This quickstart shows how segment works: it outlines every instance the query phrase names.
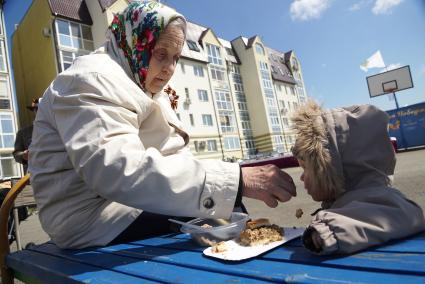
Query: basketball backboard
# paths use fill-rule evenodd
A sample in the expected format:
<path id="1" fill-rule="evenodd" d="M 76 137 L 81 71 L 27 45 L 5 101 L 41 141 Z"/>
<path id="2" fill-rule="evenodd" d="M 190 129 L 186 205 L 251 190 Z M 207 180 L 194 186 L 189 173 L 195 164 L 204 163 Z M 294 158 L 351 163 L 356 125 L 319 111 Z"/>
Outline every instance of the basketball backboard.
<path id="1" fill-rule="evenodd" d="M 386 94 L 391 93 L 410 88 L 413 88 L 413 83 L 410 71 L 410 66 L 408 65 L 403 67 L 366 77 L 367 81 L 370 97 L 374 97 Z"/>

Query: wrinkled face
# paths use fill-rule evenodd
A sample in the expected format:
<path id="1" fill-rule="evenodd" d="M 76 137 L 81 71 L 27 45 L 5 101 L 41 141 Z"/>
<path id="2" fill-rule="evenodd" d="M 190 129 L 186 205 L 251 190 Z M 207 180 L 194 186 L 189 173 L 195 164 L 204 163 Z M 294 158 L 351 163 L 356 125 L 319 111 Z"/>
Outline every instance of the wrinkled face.
<path id="1" fill-rule="evenodd" d="M 303 171 L 302 176 L 301 174 L 300 180 L 304 182 L 304 186 L 308 193 L 312 198 L 315 201 L 325 201 L 326 197 L 324 191 L 317 187 L 315 179 L 314 178 L 313 172 L 307 167 L 305 162 L 301 160 L 298 160 L 300 166 L 302 167 Z"/>
<path id="2" fill-rule="evenodd" d="M 145 82 L 145 88 L 150 92 L 154 94 L 159 92 L 164 89 L 165 86 L 168 82 L 173 74 L 184 44 L 184 33 L 180 28 L 169 25 L 160 36 L 153 50 L 151 58 L 149 63 L 149 67 Z"/>

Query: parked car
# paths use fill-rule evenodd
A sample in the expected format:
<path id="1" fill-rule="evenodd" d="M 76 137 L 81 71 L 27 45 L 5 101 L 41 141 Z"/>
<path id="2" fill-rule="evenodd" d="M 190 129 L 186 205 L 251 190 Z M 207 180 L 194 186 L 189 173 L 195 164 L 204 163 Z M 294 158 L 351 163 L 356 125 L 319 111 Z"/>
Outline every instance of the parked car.
<path id="1" fill-rule="evenodd" d="M 299 166 L 297 159 L 291 154 L 279 154 L 281 155 L 276 155 L 272 157 L 268 157 L 256 159 L 245 160 L 241 162 L 240 161 L 240 166 L 243 167 L 247 167 L 260 166 L 269 164 L 273 164 L 280 168 L 297 167 Z"/>

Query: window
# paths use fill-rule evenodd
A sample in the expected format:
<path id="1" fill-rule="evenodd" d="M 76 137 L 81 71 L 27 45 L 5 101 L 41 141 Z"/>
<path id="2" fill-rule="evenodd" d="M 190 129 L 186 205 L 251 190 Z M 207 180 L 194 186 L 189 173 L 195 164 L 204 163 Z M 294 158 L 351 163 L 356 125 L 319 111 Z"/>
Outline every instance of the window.
<path id="1" fill-rule="evenodd" d="M 12 116 L 11 114 L 7 114 L 3 113 L 4 114 L 0 114 L 0 148 L 14 148 L 15 132 L 13 125 Z"/>
<path id="2" fill-rule="evenodd" d="M 282 118 L 283 124 L 286 128 L 287 127 L 289 126 L 289 122 L 287 118 Z"/>
<path id="3" fill-rule="evenodd" d="M 199 47 L 198 47 L 196 42 L 191 40 L 187 40 L 187 44 L 190 50 L 192 50 L 198 52 L 200 51 Z"/>
<path id="4" fill-rule="evenodd" d="M 235 117 L 233 112 L 231 111 L 219 111 L 219 117 L 220 127 L 223 133 L 228 133 L 237 131 L 236 130 L 235 124 L 236 125 L 235 121 Z"/>
<path id="5" fill-rule="evenodd" d="M 284 74 L 281 68 L 282 67 L 278 67 L 278 69 L 282 76 L 284 76 Z"/>
<path id="6" fill-rule="evenodd" d="M 213 126 L 213 122 L 212 117 L 210 114 L 203 114 L 202 117 L 203 125 L 206 126 Z"/>
<path id="7" fill-rule="evenodd" d="M 238 102 L 238 106 L 239 110 L 248 110 L 247 103 L 245 102 Z"/>
<path id="8" fill-rule="evenodd" d="M 181 118 L 179 113 L 176 113 L 177 118 L 181 121 Z"/>
<path id="9" fill-rule="evenodd" d="M 199 65 L 194 65 L 193 67 L 195 76 L 202 77 L 204 77 L 203 67 Z"/>
<path id="10" fill-rule="evenodd" d="M 275 66 L 271 65 L 272 73 L 277 73 Z"/>
<path id="11" fill-rule="evenodd" d="M 245 143 L 246 148 L 250 149 L 254 149 L 255 147 L 255 142 L 252 140 L 246 140 Z"/>
<path id="12" fill-rule="evenodd" d="M 240 74 L 234 73 L 232 75 L 233 81 L 236 83 L 240 83 L 241 85 L 242 81 L 242 78 Z"/>
<path id="13" fill-rule="evenodd" d="M 194 126 L 194 121 L 193 114 L 189 114 L 190 122 L 191 126 Z"/>
<path id="14" fill-rule="evenodd" d="M 77 53 L 68 51 L 60 50 L 60 59 L 61 63 L 62 71 L 65 70 L 71 66 L 73 61 L 76 57 L 78 57 Z"/>
<path id="15" fill-rule="evenodd" d="M 185 93 L 186 99 L 190 99 L 189 90 L 186 86 L 185 91 Z"/>
<path id="16" fill-rule="evenodd" d="M 265 55 L 265 52 L 263 47 L 260 43 L 256 43 L 255 46 L 256 52 L 261 55 Z"/>
<path id="17" fill-rule="evenodd" d="M 283 141 L 283 139 L 281 135 L 277 136 L 273 136 L 273 140 L 275 147 L 275 149 L 276 151 L 281 153 L 284 152 Z"/>
<path id="18" fill-rule="evenodd" d="M 79 56 L 87 54 L 94 50 L 94 46 L 91 29 L 89 26 L 84 25 L 64 20 L 56 19 L 55 23 L 57 32 L 57 39 L 59 48 L 60 66 L 62 71 L 66 70 L 72 63 L 75 58 Z"/>
<path id="19" fill-rule="evenodd" d="M 180 65 L 182 73 L 185 74 L 185 64 L 182 62 L 180 62 Z"/>
<path id="20" fill-rule="evenodd" d="M 233 108 L 231 102 L 230 94 L 226 92 L 216 91 L 215 92 L 217 108 L 220 110 L 233 110 Z"/>
<path id="21" fill-rule="evenodd" d="M 249 121 L 242 121 L 241 123 L 243 131 L 244 130 L 251 130 L 251 125 Z"/>
<path id="22" fill-rule="evenodd" d="M 0 77 L 0 98 L 9 98 L 9 90 L 8 85 L 7 78 L 4 77 Z"/>
<path id="23" fill-rule="evenodd" d="M 0 71 L 5 72 L 7 71 L 6 62 L 6 58 L 5 49 L 4 40 L 0 40 Z"/>
<path id="24" fill-rule="evenodd" d="M 209 62 L 214 64 L 221 65 L 223 64 L 220 51 L 220 48 L 217 46 L 209 44 L 207 44 L 208 56 L 208 60 Z"/>
<path id="25" fill-rule="evenodd" d="M 9 177 L 14 177 L 19 176 L 19 168 L 18 164 L 14 161 L 12 154 L 0 154 L 0 165 L 1 163 L 0 170 L 0 176 L 4 178 Z"/>
<path id="26" fill-rule="evenodd" d="M 240 149 L 240 141 L 238 137 L 224 137 L 223 141 L 224 143 L 224 149 L 227 150 L 236 150 Z"/>
<path id="27" fill-rule="evenodd" d="M 208 95 L 207 90 L 198 89 L 198 95 L 199 101 L 206 102 L 208 102 Z"/>
<path id="28" fill-rule="evenodd" d="M 220 68 L 218 68 L 211 66 L 211 75 L 214 80 L 223 81 L 225 80 L 224 73 L 224 69 Z"/>
<path id="29" fill-rule="evenodd" d="M 260 61 L 260 70 L 264 70 L 267 71 L 268 70 L 268 66 L 267 63 Z"/>
<path id="30" fill-rule="evenodd" d="M 207 150 L 210 151 L 217 151 L 217 145 L 215 140 L 207 140 Z"/>
<path id="31" fill-rule="evenodd" d="M 239 83 L 235 83 L 234 85 L 235 91 L 239 92 L 243 92 L 244 91 L 243 86 L 243 85 Z"/>
<path id="32" fill-rule="evenodd" d="M 58 32 L 58 41 L 60 46 L 66 47 L 70 47 L 75 49 L 94 50 L 94 45 L 91 30 L 89 26 L 84 25 L 68 21 L 56 19 L 56 28 Z"/>
<path id="33" fill-rule="evenodd" d="M 228 55 L 234 56 L 234 53 L 232 49 L 227 47 L 225 49 Z"/>

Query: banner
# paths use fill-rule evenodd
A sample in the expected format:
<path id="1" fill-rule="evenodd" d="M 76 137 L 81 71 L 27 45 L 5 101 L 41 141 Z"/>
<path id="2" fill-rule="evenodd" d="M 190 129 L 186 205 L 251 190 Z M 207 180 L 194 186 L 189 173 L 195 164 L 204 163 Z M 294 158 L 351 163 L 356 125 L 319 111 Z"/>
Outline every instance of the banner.
<path id="1" fill-rule="evenodd" d="M 394 110 L 387 111 L 390 117 L 389 126 L 389 136 L 398 138 L 397 139 L 398 148 L 408 148 L 420 146 L 425 146 L 425 102 L 401 108 L 399 108 L 398 111 Z"/>

